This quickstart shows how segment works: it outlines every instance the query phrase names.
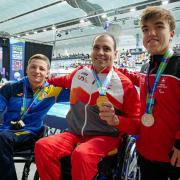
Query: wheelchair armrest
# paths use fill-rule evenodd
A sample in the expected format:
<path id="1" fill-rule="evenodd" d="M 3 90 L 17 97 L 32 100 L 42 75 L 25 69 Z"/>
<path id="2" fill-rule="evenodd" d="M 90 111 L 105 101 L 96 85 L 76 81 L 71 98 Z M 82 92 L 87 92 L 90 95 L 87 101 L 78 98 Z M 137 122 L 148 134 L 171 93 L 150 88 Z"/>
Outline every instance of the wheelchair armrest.
<path id="1" fill-rule="evenodd" d="M 45 137 L 48 136 L 48 132 L 49 128 L 47 125 L 44 125 L 44 129 L 41 137 Z"/>

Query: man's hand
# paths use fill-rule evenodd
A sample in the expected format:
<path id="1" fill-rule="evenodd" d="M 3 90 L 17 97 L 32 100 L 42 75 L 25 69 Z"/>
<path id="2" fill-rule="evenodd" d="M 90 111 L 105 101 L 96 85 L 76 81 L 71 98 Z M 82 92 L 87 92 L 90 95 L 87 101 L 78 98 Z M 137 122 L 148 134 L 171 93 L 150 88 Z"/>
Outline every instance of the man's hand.
<path id="1" fill-rule="evenodd" d="M 115 110 L 112 104 L 112 102 L 111 104 L 108 100 L 108 102 L 104 102 L 100 108 L 99 106 L 99 111 L 100 111 L 99 115 L 101 119 L 107 122 L 107 124 L 109 124 L 111 126 L 117 126 L 119 124 L 119 120 L 117 116 L 116 114 L 115 116 Z"/>
<path id="2" fill-rule="evenodd" d="M 178 148 L 173 147 L 173 153 L 171 158 L 171 162 L 172 166 L 180 167 L 180 150 L 176 149 Z"/>
<path id="3" fill-rule="evenodd" d="M 17 121 L 12 121 L 10 122 L 11 126 L 11 127 L 13 130 L 17 130 L 23 128 L 25 125 L 23 121 L 21 120 Z"/>

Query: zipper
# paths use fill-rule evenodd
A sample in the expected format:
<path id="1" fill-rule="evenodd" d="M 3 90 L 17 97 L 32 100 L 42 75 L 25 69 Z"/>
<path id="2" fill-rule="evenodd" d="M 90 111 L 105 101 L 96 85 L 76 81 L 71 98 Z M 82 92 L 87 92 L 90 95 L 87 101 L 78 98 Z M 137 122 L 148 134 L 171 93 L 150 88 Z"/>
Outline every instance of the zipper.
<path id="1" fill-rule="evenodd" d="M 84 124 L 81 130 L 81 136 L 84 136 L 84 130 L 87 123 L 87 107 L 90 103 L 92 94 L 92 91 L 93 85 L 95 81 L 95 79 L 93 80 L 91 86 L 92 84 L 90 91 L 90 96 L 88 101 L 86 105 L 85 106 L 85 119 Z"/>
<path id="2" fill-rule="evenodd" d="M 87 123 L 87 107 L 90 103 L 91 99 L 91 95 L 90 93 L 90 97 L 87 104 L 85 106 L 85 119 L 84 124 L 81 130 L 81 136 L 84 136 L 84 130 Z"/>

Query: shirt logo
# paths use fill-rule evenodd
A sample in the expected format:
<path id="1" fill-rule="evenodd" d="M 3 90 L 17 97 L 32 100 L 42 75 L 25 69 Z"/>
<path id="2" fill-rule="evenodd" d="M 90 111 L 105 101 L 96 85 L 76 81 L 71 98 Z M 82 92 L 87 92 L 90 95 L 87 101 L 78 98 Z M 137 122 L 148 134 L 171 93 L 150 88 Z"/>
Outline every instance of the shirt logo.
<path id="1" fill-rule="evenodd" d="M 87 76 L 79 75 L 78 76 L 78 80 L 83 81 L 86 83 L 87 83 Z"/>
<path id="2" fill-rule="evenodd" d="M 162 93 L 160 94 L 165 93 L 165 91 L 167 88 L 166 82 L 166 78 L 164 77 L 163 76 L 158 85 L 159 91 L 159 93 Z"/>

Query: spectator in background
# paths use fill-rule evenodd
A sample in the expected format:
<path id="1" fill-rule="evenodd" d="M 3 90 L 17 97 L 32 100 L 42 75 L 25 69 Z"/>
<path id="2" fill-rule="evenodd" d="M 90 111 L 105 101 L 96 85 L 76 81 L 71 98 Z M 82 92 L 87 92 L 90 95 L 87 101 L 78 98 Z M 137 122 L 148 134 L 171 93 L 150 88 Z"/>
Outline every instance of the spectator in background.
<path id="1" fill-rule="evenodd" d="M 108 153 L 118 147 L 121 141 L 119 128 L 117 126 L 119 122 L 119 118 L 126 121 L 129 119 L 134 120 L 134 124 L 137 124 L 136 119 L 139 119 L 139 97 L 134 86 L 131 83 L 123 74 L 119 73 L 113 65 L 113 63 L 117 56 L 116 43 L 114 37 L 108 34 L 101 34 L 94 38 L 91 56 L 93 65 L 78 67 L 75 71 L 68 75 L 49 79 L 49 83 L 67 88 L 71 88 L 71 97 L 70 99 L 71 109 L 67 116 L 68 126 L 68 131 L 63 133 L 41 139 L 35 144 L 35 159 L 39 175 L 41 180 L 58 180 L 62 178 L 60 160 L 62 157 L 71 155 L 72 173 L 72 180 L 92 180 L 97 172 L 97 165 L 100 159 L 108 155 Z M 98 114 L 104 112 L 103 121 Z M 112 107 L 111 107 L 106 104 L 111 101 Z"/>
<path id="2" fill-rule="evenodd" d="M 3 123 L 0 127 L 0 180 L 16 180 L 17 178 L 13 160 L 13 152 L 18 150 L 22 148 L 31 147 L 34 143 L 39 137 L 42 132 L 43 128 L 43 121 L 47 112 L 50 108 L 55 102 L 57 98 L 61 98 L 64 100 L 68 100 L 69 91 L 61 88 L 57 88 L 51 85 L 46 82 L 46 78 L 48 77 L 50 66 L 49 59 L 45 56 L 41 54 L 36 54 L 29 59 L 27 69 L 27 77 L 25 77 L 21 80 L 12 84 L 5 84 L 0 90 L 0 113 L 3 113 L 5 111 L 3 118 Z"/>
<path id="3" fill-rule="evenodd" d="M 0 87 L 2 87 L 4 83 L 3 81 L 3 77 L 1 73 L 0 74 Z"/>
<path id="4" fill-rule="evenodd" d="M 14 75 L 14 79 L 15 81 L 19 81 L 21 78 L 21 74 L 19 72 L 15 72 Z"/>
<path id="5" fill-rule="evenodd" d="M 141 19 L 141 27 L 143 35 L 143 42 L 144 46 L 150 54 L 150 61 L 142 68 L 141 73 L 131 73 L 126 70 L 119 70 L 129 77 L 136 85 L 140 87 L 140 94 L 142 107 L 141 108 L 141 118 L 140 131 L 138 127 L 137 132 L 139 132 L 139 138 L 137 141 L 137 149 L 139 153 L 138 163 L 140 167 L 142 180 L 176 180 L 180 179 L 180 52 L 173 52 L 170 48 L 170 42 L 171 42 L 175 32 L 175 20 L 170 11 L 159 7 L 147 7 L 142 14 Z M 123 122 L 120 118 L 119 128 L 123 130 Z"/>
<path id="6" fill-rule="evenodd" d="M 1 82 L 3 77 L 1 73 L 0 74 L 0 82 Z"/>

